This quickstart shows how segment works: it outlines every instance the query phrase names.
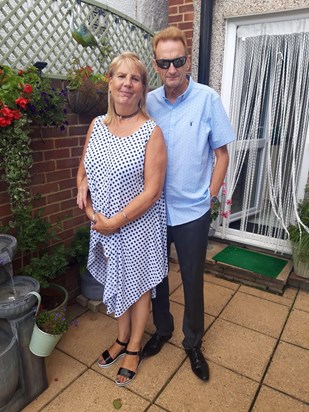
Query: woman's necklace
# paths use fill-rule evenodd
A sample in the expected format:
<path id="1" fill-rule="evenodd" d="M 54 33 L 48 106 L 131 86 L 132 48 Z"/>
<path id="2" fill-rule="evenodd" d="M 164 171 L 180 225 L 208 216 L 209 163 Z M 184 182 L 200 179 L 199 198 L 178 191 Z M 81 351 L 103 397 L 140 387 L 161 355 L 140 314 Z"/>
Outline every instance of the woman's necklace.
<path id="1" fill-rule="evenodd" d="M 121 119 L 126 119 L 131 118 L 135 116 L 139 113 L 140 109 L 139 107 L 137 110 L 138 111 L 136 111 L 133 113 L 129 115 L 121 115 L 116 112 L 116 111 L 115 109 L 115 114 Z"/>

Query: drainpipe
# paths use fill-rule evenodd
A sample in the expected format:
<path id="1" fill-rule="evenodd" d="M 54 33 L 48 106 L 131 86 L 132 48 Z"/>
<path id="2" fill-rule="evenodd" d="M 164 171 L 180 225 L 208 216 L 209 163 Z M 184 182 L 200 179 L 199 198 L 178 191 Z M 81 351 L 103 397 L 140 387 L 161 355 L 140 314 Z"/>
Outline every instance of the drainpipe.
<path id="1" fill-rule="evenodd" d="M 208 85 L 209 83 L 210 68 L 211 46 L 212 21 L 213 7 L 213 0 L 201 0 L 201 6 L 200 29 L 199 56 L 198 81 L 200 83 Z"/>

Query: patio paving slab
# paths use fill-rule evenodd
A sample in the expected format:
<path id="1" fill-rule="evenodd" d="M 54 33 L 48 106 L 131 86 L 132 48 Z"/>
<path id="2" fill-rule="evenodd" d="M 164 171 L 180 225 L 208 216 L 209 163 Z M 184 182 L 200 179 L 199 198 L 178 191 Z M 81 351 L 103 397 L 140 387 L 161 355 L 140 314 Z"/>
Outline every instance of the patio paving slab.
<path id="1" fill-rule="evenodd" d="M 309 349 L 309 312 L 304 311 L 295 309 L 291 313 L 288 320 L 282 335 L 281 340 L 295 345 L 300 346 L 306 349 Z M 309 369 L 308 374 L 309 376 Z"/>
<path id="2" fill-rule="evenodd" d="M 170 304 L 170 310 L 173 316 L 174 322 L 174 330 L 173 335 L 169 341 L 171 343 L 183 349 L 182 343 L 184 336 L 182 331 L 182 327 L 184 310 L 184 306 L 178 303 L 171 301 Z M 146 327 L 146 331 L 152 335 L 155 331 L 155 327 L 152 321 L 152 314 L 148 320 Z M 215 318 L 212 316 L 205 314 L 204 318 L 205 332 L 210 326 Z"/>
<path id="3" fill-rule="evenodd" d="M 299 399 L 300 401 L 309 403 L 309 382 L 308 378 L 309 364 L 309 351 L 305 349 L 284 342 L 280 342 L 277 348 L 263 383 L 264 383 L 273 388 Z"/>
<path id="4" fill-rule="evenodd" d="M 67 333 L 63 336 L 58 345 L 59 349 L 90 367 L 102 352 L 103 348 L 108 347 L 113 343 L 117 336 L 117 321 L 112 317 L 99 313 L 93 313 L 90 310 L 78 318 L 79 326 L 77 327 L 71 327 Z"/>
<path id="5" fill-rule="evenodd" d="M 252 410 L 252 412 L 273 412 L 277 411 L 284 412 L 308 412 L 309 406 L 304 403 L 266 386 L 262 386 L 256 401 Z"/>
<path id="6" fill-rule="evenodd" d="M 212 412 L 227 412 L 238 411 L 236 412 L 248 411 L 251 403 L 258 387 L 257 383 L 245 377 L 239 375 L 214 363 L 209 362 L 210 370 L 210 380 L 207 382 L 200 381 L 191 371 L 188 359 L 168 384 L 156 401 L 156 404 L 165 408 L 169 411 L 186 412 L 199 412 L 203 411 Z"/>
<path id="7" fill-rule="evenodd" d="M 298 293 L 294 306 L 294 308 L 303 310 L 307 312 L 309 312 L 309 291 L 304 291 L 300 290 Z"/>
<path id="8" fill-rule="evenodd" d="M 275 339 L 257 332 L 221 319 L 217 319 L 211 326 L 205 335 L 204 344 L 204 353 L 206 358 L 256 381 L 260 381 L 274 349 L 276 343 Z"/>
<path id="9" fill-rule="evenodd" d="M 224 287 L 208 282 L 204 282 L 204 303 L 205 307 L 204 309 L 207 314 L 214 316 L 218 316 L 225 306 L 229 301 L 233 295 L 234 295 L 235 291 L 228 288 Z M 175 292 L 170 295 L 170 300 L 184 305 L 184 299 L 183 286 L 180 286 Z"/>
<path id="10" fill-rule="evenodd" d="M 74 359 L 56 349 L 55 349 L 51 355 L 45 359 L 48 383 L 48 388 L 29 405 L 23 409 L 23 412 L 35 412 L 39 411 L 55 397 L 83 373 L 87 368 L 86 366 Z"/>
<path id="11" fill-rule="evenodd" d="M 241 293 L 236 293 L 220 315 L 220 318 L 230 321 L 273 337 L 278 337 L 283 329 L 285 322 L 289 313 L 289 308 L 285 306 L 257 297 Z"/>
<path id="12" fill-rule="evenodd" d="M 132 391 L 146 399 L 153 401 L 158 395 L 177 370 L 186 357 L 184 350 L 178 348 L 168 343 L 166 343 L 158 355 L 144 359 L 141 363 L 135 378 L 128 387 Z M 99 368 L 96 364 L 93 364 L 92 369 L 98 373 L 110 379 L 113 384 L 116 377 L 119 367 L 121 367 L 121 358 L 119 361 L 107 368 Z M 192 373 L 190 368 L 187 373 Z"/>
<path id="13" fill-rule="evenodd" d="M 287 288 L 284 292 L 282 296 L 269 292 L 263 291 L 259 289 L 252 287 L 241 285 L 239 291 L 250 295 L 255 296 L 277 303 L 291 307 L 297 294 L 297 289 L 291 288 Z"/>
<path id="14" fill-rule="evenodd" d="M 146 400 L 139 397 L 129 390 L 118 387 L 108 379 L 92 370 L 88 370 L 54 400 L 41 411 L 46 412 L 72 411 L 107 412 L 116 412 L 112 402 L 117 399 L 121 399 L 122 404 L 121 408 L 121 412 L 144 412 L 149 404 Z"/>

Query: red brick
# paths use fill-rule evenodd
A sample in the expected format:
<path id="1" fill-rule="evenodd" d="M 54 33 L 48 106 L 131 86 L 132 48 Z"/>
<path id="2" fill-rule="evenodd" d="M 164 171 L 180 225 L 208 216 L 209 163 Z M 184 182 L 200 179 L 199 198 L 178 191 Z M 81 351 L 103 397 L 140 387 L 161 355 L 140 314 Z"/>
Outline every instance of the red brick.
<path id="1" fill-rule="evenodd" d="M 0 206 L 0 213 L 1 219 L 3 218 L 11 215 L 11 210 L 9 205 L 7 204 L 5 204 Z"/>
<path id="2" fill-rule="evenodd" d="M 41 151 L 53 149 L 55 148 L 53 139 L 43 140 L 43 141 L 40 139 L 32 139 L 31 144 L 31 146 L 32 150 L 36 152 L 40 150 Z"/>
<path id="3" fill-rule="evenodd" d="M 61 202 L 60 206 L 61 210 L 65 210 L 72 209 L 76 207 L 77 207 L 76 200 L 76 198 L 73 198 L 69 199 L 65 201 Z"/>
<path id="4" fill-rule="evenodd" d="M 86 135 L 88 130 L 88 126 L 84 126 L 82 125 L 80 126 L 70 126 L 69 129 L 69 136 L 73 136 Z"/>
<path id="5" fill-rule="evenodd" d="M 51 193 L 56 192 L 58 191 L 58 187 L 57 183 L 53 182 L 49 183 L 47 183 L 43 185 L 41 185 L 33 186 L 33 189 L 36 189 L 37 192 L 43 195 Z"/>
<path id="6" fill-rule="evenodd" d="M 182 14 L 186 14 L 187 12 L 191 12 L 189 13 L 193 12 L 193 4 L 189 5 L 188 3 L 188 5 L 180 6 L 179 9 L 179 13 Z"/>
<path id="7" fill-rule="evenodd" d="M 178 26 L 180 30 L 184 31 L 188 30 L 192 30 L 192 24 L 190 21 L 189 23 L 187 22 L 185 23 L 179 23 L 179 25 Z M 186 33 L 187 37 L 189 36 Z"/>
<path id="8" fill-rule="evenodd" d="M 71 194 L 70 190 L 66 190 L 62 191 L 57 191 L 59 192 L 53 191 L 48 192 L 51 193 L 47 196 L 47 200 L 48 204 L 50 204 L 56 202 L 60 202 L 67 199 L 71 198 Z"/>
<path id="9" fill-rule="evenodd" d="M 57 160 L 56 163 L 56 168 L 57 170 L 70 168 L 77 167 L 78 167 L 79 161 L 79 159 L 75 158 L 72 159 L 68 158 L 64 160 Z"/>
<path id="10" fill-rule="evenodd" d="M 176 5 L 175 6 L 184 4 L 184 0 L 169 0 L 168 4 L 170 5 L 168 6 L 172 6 Z"/>
<path id="11" fill-rule="evenodd" d="M 46 183 L 46 178 L 45 174 L 35 174 L 31 176 L 31 181 L 33 186 L 40 185 Z"/>
<path id="12" fill-rule="evenodd" d="M 187 13 L 185 14 L 184 15 L 184 21 L 188 22 L 187 21 L 193 22 L 194 18 L 194 13 Z"/>
<path id="13" fill-rule="evenodd" d="M 181 15 L 177 15 L 173 16 L 169 16 L 169 21 L 170 25 L 173 25 L 174 23 L 178 23 L 183 21 L 183 16 Z"/>
<path id="14" fill-rule="evenodd" d="M 72 177 L 74 178 L 67 179 L 64 181 L 58 182 L 59 186 L 59 190 L 63 190 L 71 188 L 74 189 L 76 188 L 76 177 Z"/>
<path id="15" fill-rule="evenodd" d="M 67 126 L 64 130 L 60 130 L 60 128 L 50 127 L 42 127 L 42 136 L 45 140 L 45 138 L 58 137 L 67 136 L 68 134 L 68 128 Z"/>
<path id="16" fill-rule="evenodd" d="M 51 173 L 47 173 L 46 176 L 47 182 L 54 182 L 68 179 L 71 177 L 71 173 L 70 170 L 62 170 L 60 171 L 55 171 Z"/>
<path id="17" fill-rule="evenodd" d="M 60 207 L 59 203 L 55 203 L 51 205 L 46 205 L 48 206 L 44 207 L 44 214 L 45 216 L 49 216 L 56 213 L 60 211 Z"/>
<path id="18" fill-rule="evenodd" d="M 70 152 L 68 148 L 64 149 L 62 149 L 52 150 L 44 152 L 44 156 L 45 160 L 57 159 L 61 158 L 65 158 L 69 157 Z"/>
<path id="19" fill-rule="evenodd" d="M 77 147 L 71 148 L 71 157 L 76 157 L 80 158 L 82 156 L 83 148 L 84 147 L 81 146 Z"/>
<path id="20" fill-rule="evenodd" d="M 33 175 L 39 173 L 43 173 L 50 172 L 55 170 L 55 162 L 53 161 L 43 161 L 45 162 L 34 163 L 31 170 L 31 174 Z"/>
<path id="21" fill-rule="evenodd" d="M 56 148 L 60 148 L 69 147 L 78 146 L 79 142 L 79 140 L 78 138 L 66 137 L 68 138 L 64 138 L 56 139 L 54 143 Z"/>
<path id="22" fill-rule="evenodd" d="M 169 19 L 171 15 L 177 14 L 179 13 L 178 11 L 178 7 L 176 6 L 169 6 L 168 11 L 168 13 Z"/>

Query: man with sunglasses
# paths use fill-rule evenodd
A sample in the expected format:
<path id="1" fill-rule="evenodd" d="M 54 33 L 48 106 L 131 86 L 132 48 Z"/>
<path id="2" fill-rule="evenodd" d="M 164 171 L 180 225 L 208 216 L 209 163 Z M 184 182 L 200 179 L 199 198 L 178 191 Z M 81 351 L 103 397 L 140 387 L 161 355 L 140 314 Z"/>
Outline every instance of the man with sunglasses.
<path id="1" fill-rule="evenodd" d="M 190 67 L 190 62 L 185 35 L 176 27 L 168 27 L 155 35 L 153 40 L 154 66 L 164 85 L 149 93 L 147 99 L 148 112 L 162 129 L 167 147 L 168 161 L 165 185 L 165 196 L 167 212 L 168 254 L 170 254 L 170 245 L 174 242 L 178 257 L 183 284 L 185 305 L 183 323 L 184 339 L 182 343 L 191 362 L 192 371 L 202 380 L 206 382 L 209 378 L 208 366 L 200 348 L 204 330 L 204 317 L 203 278 L 210 219 L 210 207 L 218 201 L 217 197 L 228 167 L 229 159 L 226 145 L 236 138 L 218 94 L 210 87 L 196 83 L 186 74 Z M 144 356 L 151 356 L 157 354 L 167 340 L 171 338 L 174 327 L 169 307 L 169 296 L 168 277 L 157 287 L 157 296 L 152 302 L 154 323 L 157 331 L 146 344 L 143 351 Z M 213 168 L 213 152 L 216 160 Z"/>

